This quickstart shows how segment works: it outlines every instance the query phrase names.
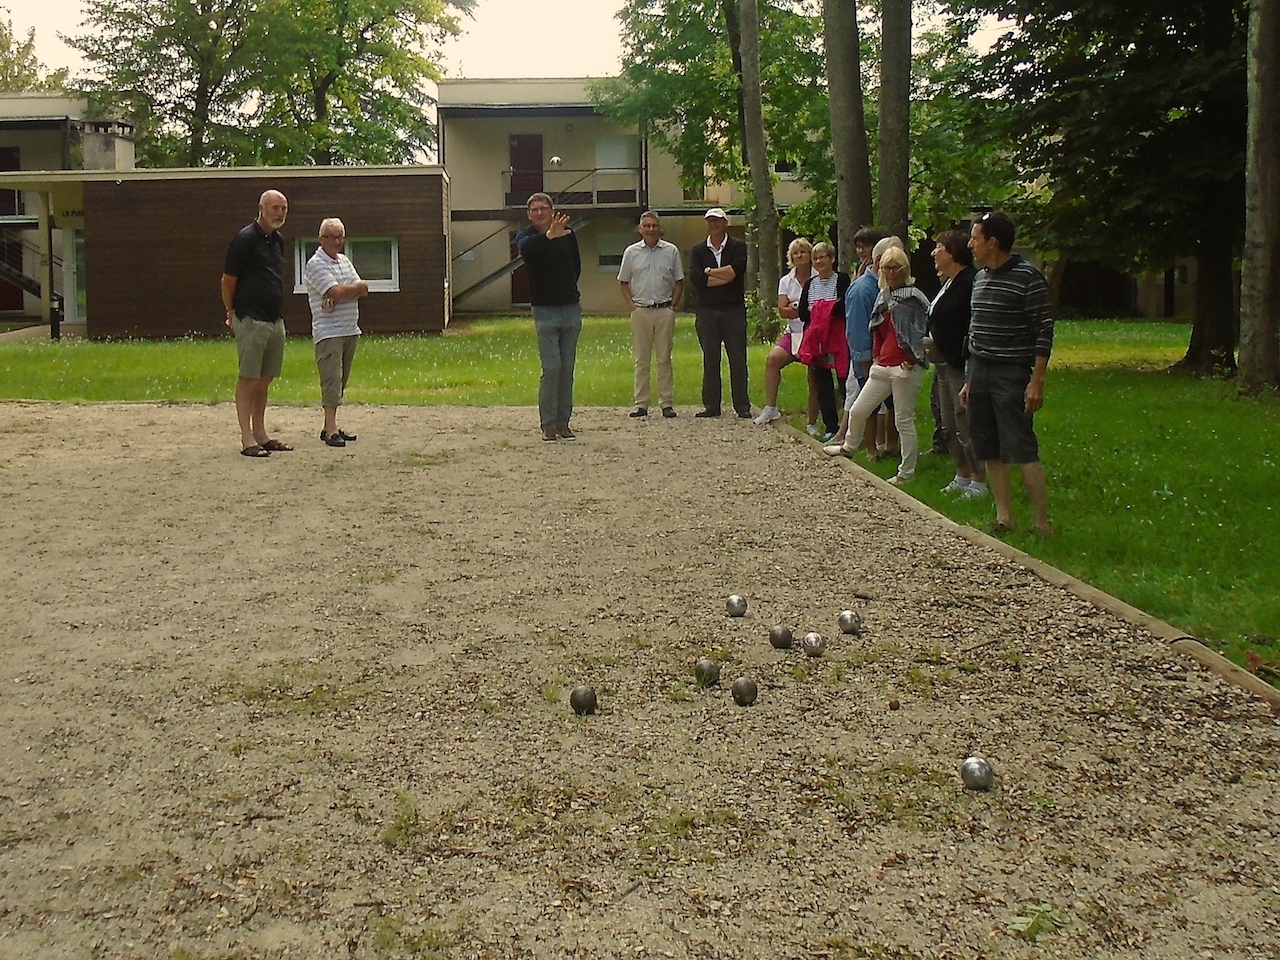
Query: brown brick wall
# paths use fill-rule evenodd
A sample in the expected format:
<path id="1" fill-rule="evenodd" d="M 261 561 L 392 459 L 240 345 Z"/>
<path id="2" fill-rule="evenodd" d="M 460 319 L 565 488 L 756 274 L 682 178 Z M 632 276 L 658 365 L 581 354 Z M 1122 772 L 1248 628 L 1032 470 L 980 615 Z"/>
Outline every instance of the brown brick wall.
<path id="1" fill-rule="evenodd" d="M 314 238 L 323 217 L 339 216 L 351 237 L 396 237 L 399 245 L 400 292 L 372 294 L 361 302 L 361 327 L 367 332 L 440 332 L 447 323 L 448 215 L 445 183 L 438 171 L 412 175 L 274 176 L 258 178 L 208 176 L 186 179 L 130 179 L 85 182 L 85 241 L 88 335 L 92 337 L 172 337 L 190 335 L 226 335 L 219 286 L 227 244 L 238 230 L 255 218 L 258 198 L 266 188 L 280 189 L 289 199 L 289 216 L 283 231 L 286 243 L 286 287 L 284 315 L 290 334 L 310 333 L 310 314 L 305 295 L 292 293 L 295 239 L 301 236 Z"/>

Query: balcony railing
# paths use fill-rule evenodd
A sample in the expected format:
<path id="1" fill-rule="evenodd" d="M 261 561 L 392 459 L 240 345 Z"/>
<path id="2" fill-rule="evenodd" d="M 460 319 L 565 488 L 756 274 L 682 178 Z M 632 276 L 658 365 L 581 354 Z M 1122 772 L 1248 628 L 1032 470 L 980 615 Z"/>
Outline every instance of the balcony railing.
<path id="1" fill-rule="evenodd" d="M 503 206 L 514 208 L 524 208 L 530 193 L 544 192 L 550 195 L 557 207 L 626 207 L 640 205 L 641 172 L 639 168 L 615 168 L 569 169 L 551 167 L 541 171 L 509 170 L 502 173 Z"/>

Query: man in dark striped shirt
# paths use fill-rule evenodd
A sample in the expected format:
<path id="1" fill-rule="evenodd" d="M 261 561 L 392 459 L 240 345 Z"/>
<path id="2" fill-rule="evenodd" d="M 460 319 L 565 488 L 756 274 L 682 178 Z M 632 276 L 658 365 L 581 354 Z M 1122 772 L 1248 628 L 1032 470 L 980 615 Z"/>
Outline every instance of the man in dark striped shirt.
<path id="1" fill-rule="evenodd" d="M 989 212 L 973 223 L 969 245 L 984 268 L 975 279 L 971 302 L 972 316 L 967 342 L 968 352 L 966 383 L 959 398 L 967 407 L 976 458 L 986 461 L 988 479 L 996 508 L 996 520 L 988 529 L 997 536 L 1014 530 L 1010 465 L 1018 464 L 1032 508 L 1034 529 L 1044 537 L 1053 533 L 1047 515 L 1046 481 L 1033 426 L 1033 414 L 1043 406 L 1044 382 L 1054 334 L 1048 286 L 1042 273 L 1012 250 L 1015 233 L 1014 223 L 1002 213 Z"/>

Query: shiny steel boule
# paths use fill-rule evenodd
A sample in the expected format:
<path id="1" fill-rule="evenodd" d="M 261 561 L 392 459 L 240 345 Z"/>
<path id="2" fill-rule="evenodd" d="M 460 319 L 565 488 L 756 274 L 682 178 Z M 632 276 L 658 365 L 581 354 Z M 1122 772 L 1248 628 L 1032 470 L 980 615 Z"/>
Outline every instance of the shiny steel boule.
<path id="1" fill-rule="evenodd" d="M 590 715 L 596 712 L 598 705 L 597 696 L 593 687 L 586 685 L 579 685 L 572 689 L 570 696 L 570 704 L 575 713 L 579 715 Z"/>
<path id="2" fill-rule="evenodd" d="M 993 768 L 987 760 L 976 755 L 965 760 L 962 765 L 960 771 L 962 782 L 967 789 L 981 791 L 989 790 L 993 786 L 995 776 Z"/>
<path id="3" fill-rule="evenodd" d="M 727 598 L 726 605 L 727 614 L 731 617 L 740 617 L 744 616 L 747 610 L 747 603 L 746 599 L 738 595 L 731 595 Z"/>
<path id="4" fill-rule="evenodd" d="M 736 704 L 743 707 L 752 705 L 756 700 L 758 693 L 758 688 L 755 681 L 745 676 L 736 679 L 731 686 L 731 693 Z"/>
<path id="5" fill-rule="evenodd" d="M 806 634 L 802 641 L 802 647 L 807 656 L 814 657 L 821 657 L 825 652 L 827 648 L 827 641 L 823 636 L 815 632 L 811 632 Z"/>
<path id="6" fill-rule="evenodd" d="M 856 611 L 847 609 L 840 612 L 838 616 L 837 621 L 841 633 L 848 635 L 858 635 L 862 633 L 864 625 L 861 615 Z"/>
<path id="7" fill-rule="evenodd" d="M 793 642 L 793 634 L 791 628 L 783 624 L 779 624 L 772 627 L 769 632 L 769 639 L 772 646 L 777 649 L 790 649 Z"/>
<path id="8" fill-rule="evenodd" d="M 696 683 L 701 687 L 708 687 L 717 683 L 720 677 L 720 665 L 714 660 L 707 658 L 702 658 L 697 661 L 694 668 Z"/>

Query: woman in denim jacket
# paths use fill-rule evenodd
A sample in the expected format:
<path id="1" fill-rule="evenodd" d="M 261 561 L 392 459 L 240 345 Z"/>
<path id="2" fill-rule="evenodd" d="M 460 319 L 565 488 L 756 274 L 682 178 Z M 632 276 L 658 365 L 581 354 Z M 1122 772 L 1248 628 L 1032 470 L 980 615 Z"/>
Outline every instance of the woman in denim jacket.
<path id="1" fill-rule="evenodd" d="M 849 438 L 861 438 L 865 421 L 888 396 L 893 396 L 895 421 L 901 440 L 901 465 L 890 483 L 902 485 L 914 479 L 918 448 L 918 438 L 913 417 L 928 363 L 925 358 L 924 339 L 927 333 L 929 301 L 914 285 L 907 253 L 894 247 L 882 256 L 879 276 L 880 292 L 870 319 L 873 347 L 873 360 L 867 382 L 850 408 L 845 443 L 824 446 L 824 452 L 832 456 L 852 456 L 857 448 L 849 444 Z"/>

